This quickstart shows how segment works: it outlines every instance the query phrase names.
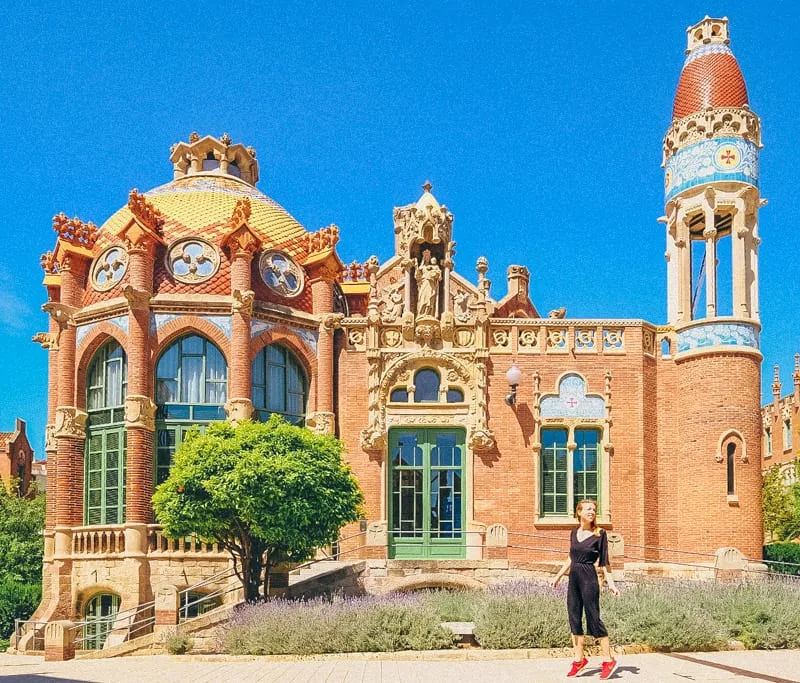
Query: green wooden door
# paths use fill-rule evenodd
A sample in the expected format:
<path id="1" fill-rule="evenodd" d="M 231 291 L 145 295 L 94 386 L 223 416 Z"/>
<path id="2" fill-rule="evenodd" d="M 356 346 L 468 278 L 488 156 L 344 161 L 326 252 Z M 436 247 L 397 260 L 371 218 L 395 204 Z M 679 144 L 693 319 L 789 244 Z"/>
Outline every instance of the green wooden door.
<path id="1" fill-rule="evenodd" d="M 459 559 L 465 556 L 465 541 L 464 524 L 466 503 L 464 493 L 465 435 L 462 429 L 412 429 L 398 428 L 390 430 L 389 437 L 390 470 L 389 475 L 389 557 L 400 559 L 427 559 L 446 558 Z"/>

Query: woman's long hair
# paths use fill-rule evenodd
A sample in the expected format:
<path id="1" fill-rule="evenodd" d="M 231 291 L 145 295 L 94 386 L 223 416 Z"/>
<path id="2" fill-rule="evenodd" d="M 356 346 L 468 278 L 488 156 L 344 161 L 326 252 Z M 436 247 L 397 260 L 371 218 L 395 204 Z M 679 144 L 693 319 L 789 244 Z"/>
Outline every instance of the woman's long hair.
<path id="1" fill-rule="evenodd" d="M 591 499 L 583 499 L 578 503 L 576 507 L 576 511 L 575 515 L 578 520 L 580 525 L 580 514 L 584 505 L 587 504 L 592 504 L 595 508 L 596 514 L 594 518 L 591 523 L 591 529 L 595 536 L 599 536 L 601 529 L 597 524 L 597 520 L 598 506 L 596 501 Z"/>

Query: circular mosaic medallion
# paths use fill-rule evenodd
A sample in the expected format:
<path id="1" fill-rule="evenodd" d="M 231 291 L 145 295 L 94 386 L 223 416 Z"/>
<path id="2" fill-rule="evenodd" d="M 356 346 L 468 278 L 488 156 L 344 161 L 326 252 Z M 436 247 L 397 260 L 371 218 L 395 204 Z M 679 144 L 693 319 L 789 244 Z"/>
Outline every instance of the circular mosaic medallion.
<path id="1" fill-rule="evenodd" d="M 738 167 L 741 161 L 741 155 L 738 148 L 733 145 L 722 145 L 717 151 L 715 155 L 715 164 L 718 169 L 725 171 L 733 171 Z"/>
<path id="2" fill-rule="evenodd" d="M 220 263 L 219 253 L 214 246 L 204 240 L 196 238 L 186 238 L 173 243 L 168 249 L 166 255 L 166 264 L 168 269 L 177 280 L 184 283 L 193 284 L 202 282 L 212 277 L 218 270 Z"/>
<path id="3" fill-rule="evenodd" d="M 119 246 L 114 246 L 107 249 L 100 254 L 95 261 L 92 267 L 91 274 L 91 283 L 93 288 L 97 291 L 105 291 L 109 290 L 119 283 L 123 276 L 126 270 L 128 261 L 128 256 L 125 250 Z"/>
<path id="4" fill-rule="evenodd" d="M 290 256 L 282 252 L 274 250 L 267 250 L 261 256 L 259 262 L 259 270 L 263 279 L 267 286 L 280 296 L 287 298 L 291 298 L 300 294 L 303 290 L 304 278 L 302 269 Z"/>
<path id="5" fill-rule="evenodd" d="M 665 173 L 664 181 L 665 185 L 665 191 L 669 191 L 672 185 L 672 174 L 671 170 L 667 169 Z"/>

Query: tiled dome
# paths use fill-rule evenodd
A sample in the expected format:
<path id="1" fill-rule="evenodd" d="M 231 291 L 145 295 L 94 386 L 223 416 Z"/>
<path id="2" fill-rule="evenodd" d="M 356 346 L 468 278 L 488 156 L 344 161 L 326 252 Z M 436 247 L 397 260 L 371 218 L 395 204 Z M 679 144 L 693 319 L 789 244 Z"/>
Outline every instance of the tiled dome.
<path id="1" fill-rule="evenodd" d="M 747 88 L 737 61 L 727 44 L 727 21 L 720 27 L 715 24 L 713 28 L 722 28 L 726 32 L 719 36 L 715 34 L 702 40 L 695 38 L 691 32 L 697 30 L 703 24 L 713 20 L 706 19 L 700 25 L 690 28 L 690 47 L 679 81 L 673 107 L 673 121 L 694 113 L 701 112 L 708 108 L 725 107 L 741 107 L 748 104 Z"/>

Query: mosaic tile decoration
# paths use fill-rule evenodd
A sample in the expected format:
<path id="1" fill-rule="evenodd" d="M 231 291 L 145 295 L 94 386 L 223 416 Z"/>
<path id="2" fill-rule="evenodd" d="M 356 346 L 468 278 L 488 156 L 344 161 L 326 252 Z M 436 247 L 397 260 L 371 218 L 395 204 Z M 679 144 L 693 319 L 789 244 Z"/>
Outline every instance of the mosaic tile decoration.
<path id="1" fill-rule="evenodd" d="M 96 322 L 83 325 L 77 326 L 76 331 L 76 346 L 79 346 L 85 338 L 99 323 Z M 127 315 L 117 316 L 106 321 L 117 326 L 127 335 L 129 331 L 129 320 Z"/>
<path id="2" fill-rule="evenodd" d="M 746 323 L 733 322 L 729 323 L 721 322 L 714 322 L 694 327 L 678 332 L 678 353 L 714 346 L 741 346 L 755 349 L 759 349 L 759 334 L 757 328 Z"/>
<path id="3" fill-rule="evenodd" d="M 739 181 L 748 183 L 758 187 L 759 177 L 759 154 L 757 146 L 753 142 L 739 138 L 719 138 L 697 143 L 679 151 L 668 160 L 665 172 L 665 196 L 667 200 L 686 189 L 700 184 L 715 181 Z"/>
<path id="4" fill-rule="evenodd" d="M 543 397 L 540 402 L 540 413 L 542 418 L 605 418 L 605 403 L 602 397 L 594 395 L 586 396 L 586 386 L 584 381 L 580 376 L 573 374 L 568 374 L 560 382 L 558 396 L 550 395 Z"/>
<path id="5" fill-rule="evenodd" d="M 229 340 L 231 336 L 231 320 L 230 316 L 214 315 L 198 315 L 199 318 L 206 320 L 218 328 Z M 182 317 L 176 314 L 151 314 L 150 321 L 150 334 L 155 335 L 158 330 L 171 320 Z"/>
<path id="6" fill-rule="evenodd" d="M 308 348 L 312 351 L 315 356 L 317 355 L 318 337 L 318 332 L 310 330 L 294 328 L 288 325 L 283 326 L 289 328 L 302 339 Z M 251 320 L 251 338 L 254 338 L 264 332 L 275 328 L 276 324 L 267 321 L 257 320 Z"/>

